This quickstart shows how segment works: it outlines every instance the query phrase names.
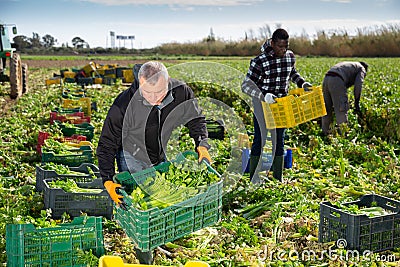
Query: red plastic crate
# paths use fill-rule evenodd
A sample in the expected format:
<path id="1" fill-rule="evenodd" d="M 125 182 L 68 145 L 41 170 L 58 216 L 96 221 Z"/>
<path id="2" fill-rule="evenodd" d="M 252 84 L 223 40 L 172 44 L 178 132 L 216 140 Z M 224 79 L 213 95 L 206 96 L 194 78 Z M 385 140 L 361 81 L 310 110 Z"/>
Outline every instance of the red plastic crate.
<path id="1" fill-rule="evenodd" d="M 91 118 L 89 117 L 91 116 L 85 116 L 84 112 L 77 112 L 69 114 L 64 114 L 62 115 L 57 112 L 53 111 L 51 112 L 50 113 L 50 124 L 54 124 L 54 121 L 67 122 L 75 124 L 80 124 L 86 122 L 90 123 Z"/>

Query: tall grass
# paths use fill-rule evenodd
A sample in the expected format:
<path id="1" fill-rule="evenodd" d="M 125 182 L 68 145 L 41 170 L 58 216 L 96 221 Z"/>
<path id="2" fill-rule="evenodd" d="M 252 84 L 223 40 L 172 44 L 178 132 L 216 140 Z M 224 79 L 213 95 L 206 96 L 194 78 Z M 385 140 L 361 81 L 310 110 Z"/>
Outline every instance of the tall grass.
<path id="1" fill-rule="evenodd" d="M 400 56 L 400 24 L 390 24 L 378 27 L 358 29 L 356 36 L 351 36 L 345 31 L 338 31 L 328 34 L 323 31 L 317 32 L 316 38 L 312 40 L 306 36 L 294 37 L 290 39 L 290 49 L 297 54 L 304 56 L 321 56 L 344 57 L 396 57 Z M 204 41 L 188 43 L 172 43 L 164 44 L 156 48 L 157 53 L 168 55 L 187 55 L 210 56 L 249 56 L 257 54 L 264 40 L 243 40 L 234 42 L 229 40 L 229 42 L 218 40 L 212 42 L 205 40 Z"/>

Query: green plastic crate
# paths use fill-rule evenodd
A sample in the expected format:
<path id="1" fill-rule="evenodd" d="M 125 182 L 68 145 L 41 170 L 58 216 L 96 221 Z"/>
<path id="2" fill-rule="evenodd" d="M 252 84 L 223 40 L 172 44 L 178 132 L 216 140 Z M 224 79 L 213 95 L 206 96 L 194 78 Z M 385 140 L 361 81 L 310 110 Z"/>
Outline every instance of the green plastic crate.
<path id="1" fill-rule="evenodd" d="M 79 99 L 83 97 L 87 97 L 87 91 L 81 88 L 63 88 L 62 91 L 62 98 L 67 99 Z"/>
<path id="2" fill-rule="evenodd" d="M 83 163 L 93 163 L 94 159 L 93 158 L 93 151 L 91 150 L 85 150 L 85 148 L 80 147 L 82 148 L 76 149 L 77 153 L 71 154 L 56 154 L 52 152 L 42 152 L 42 163 L 49 162 L 51 162 L 66 165 L 72 167 L 77 167 L 81 165 Z"/>
<path id="3" fill-rule="evenodd" d="M 123 229 L 129 238 L 143 251 L 148 251 L 166 243 L 171 242 L 193 232 L 212 225 L 220 220 L 221 216 L 222 200 L 222 180 L 217 183 L 210 185 L 206 191 L 195 196 L 187 200 L 163 209 L 154 208 L 144 211 L 131 207 L 126 211 L 120 208 L 115 208 L 114 218 Z M 121 190 L 124 196 L 124 200 L 128 205 L 132 205 L 132 202 L 126 193 Z"/>
<path id="4" fill-rule="evenodd" d="M 77 167 L 69 167 L 70 171 L 79 172 L 83 174 L 81 175 L 57 173 L 57 172 L 53 170 L 46 170 L 39 165 L 36 166 L 36 190 L 40 192 L 42 191 L 44 186 L 43 184 L 43 180 L 52 178 L 53 179 L 72 179 L 76 182 L 85 183 L 93 181 L 93 178 L 88 169 L 89 167 L 93 171 L 96 178 L 101 178 L 99 170 L 97 166 L 91 163 L 83 163 Z"/>
<path id="5" fill-rule="evenodd" d="M 128 237 L 143 251 L 148 251 L 166 243 L 171 242 L 177 239 L 208 226 L 210 226 L 219 221 L 221 217 L 222 202 L 223 180 L 202 189 L 197 195 L 179 203 L 170 206 L 163 209 L 157 208 L 152 208 L 145 211 L 137 209 L 132 206 L 132 202 L 125 191 L 121 190 L 124 197 L 124 201 L 130 206 L 127 211 L 120 208 L 114 209 L 114 218 L 124 230 Z M 156 166 L 131 175 L 129 172 L 123 172 L 115 176 L 115 180 L 120 183 L 126 188 L 132 188 L 146 180 L 147 178 L 155 175 L 156 171 L 165 172 L 169 170 L 170 162 L 166 162 Z M 187 152 L 177 157 L 176 161 L 181 161 L 188 155 L 198 155 L 193 152 Z M 211 172 L 218 173 L 208 165 Z"/>
<path id="6" fill-rule="evenodd" d="M 77 183 L 78 187 L 82 188 L 103 189 L 100 193 L 82 192 L 73 193 L 71 192 L 67 192 L 60 188 L 51 188 L 48 183 L 54 179 L 43 179 L 43 185 L 44 205 L 46 209 L 51 209 L 52 213 L 52 218 L 56 219 L 60 219 L 65 211 L 72 217 L 79 217 L 83 213 L 92 216 L 103 216 L 109 219 L 111 219 L 113 212 L 113 208 L 112 201 L 106 189 L 104 189 L 103 183 L 101 178 L 99 178 L 87 183 Z"/>
<path id="7" fill-rule="evenodd" d="M 64 108 L 56 107 L 54 111 L 55 112 L 56 112 L 61 115 L 72 114 L 78 112 L 82 112 L 82 108 L 81 107 L 73 108 Z"/>
<path id="8" fill-rule="evenodd" d="M 72 223 L 62 224 L 56 227 L 48 228 L 36 229 L 33 224 L 8 224 L 6 227 L 6 243 L 7 267 L 42 267 L 46 266 L 69 267 L 79 267 L 88 265 L 78 258 L 78 250 L 91 251 L 99 257 L 105 253 L 102 229 L 102 217 L 90 217 L 84 216 L 75 218 Z"/>
<path id="9" fill-rule="evenodd" d="M 80 124 L 76 124 L 72 126 L 67 126 L 63 123 L 62 123 L 55 121 L 54 124 L 58 126 L 61 130 L 64 136 L 69 137 L 75 134 L 86 136 L 87 140 L 87 141 L 91 141 L 93 139 L 94 135 L 94 130 L 95 128 L 93 124 L 85 122 L 85 123 Z"/>

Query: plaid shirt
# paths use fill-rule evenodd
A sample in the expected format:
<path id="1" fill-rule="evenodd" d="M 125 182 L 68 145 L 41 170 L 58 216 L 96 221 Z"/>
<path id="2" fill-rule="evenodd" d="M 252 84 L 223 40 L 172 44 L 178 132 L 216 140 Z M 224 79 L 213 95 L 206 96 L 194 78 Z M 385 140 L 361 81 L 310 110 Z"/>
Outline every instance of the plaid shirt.
<path id="1" fill-rule="evenodd" d="M 279 97 L 287 96 L 289 83 L 289 78 L 300 88 L 304 82 L 304 80 L 300 75 L 295 68 L 295 54 L 288 49 L 283 58 L 275 57 L 273 49 L 270 46 L 266 47 L 264 45 L 260 51 L 264 52 L 251 60 L 247 75 L 242 84 L 242 91 L 250 96 L 259 98 L 259 99 L 264 100 L 264 95 L 267 93 L 271 93 Z"/>

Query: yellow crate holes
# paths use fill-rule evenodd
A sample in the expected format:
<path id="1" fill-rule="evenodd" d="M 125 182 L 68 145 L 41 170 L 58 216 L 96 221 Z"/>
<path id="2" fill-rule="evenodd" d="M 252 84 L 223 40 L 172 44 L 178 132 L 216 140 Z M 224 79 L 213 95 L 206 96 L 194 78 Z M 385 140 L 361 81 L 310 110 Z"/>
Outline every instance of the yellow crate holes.
<path id="1" fill-rule="evenodd" d="M 310 91 L 305 91 L 301 87 L 290 91 L 288 96 L 276 99 L 276 103 L 268 104 L 266 102 L 262 102 L 263 111 L 267 129 L 280 128 L 290 128 L 322 116 L 326 115 L 325 105 L 321 86 L 316 86 Z"/>

